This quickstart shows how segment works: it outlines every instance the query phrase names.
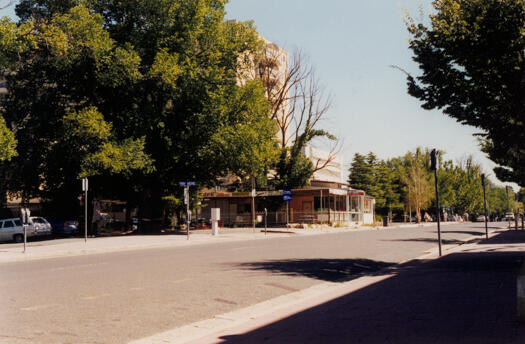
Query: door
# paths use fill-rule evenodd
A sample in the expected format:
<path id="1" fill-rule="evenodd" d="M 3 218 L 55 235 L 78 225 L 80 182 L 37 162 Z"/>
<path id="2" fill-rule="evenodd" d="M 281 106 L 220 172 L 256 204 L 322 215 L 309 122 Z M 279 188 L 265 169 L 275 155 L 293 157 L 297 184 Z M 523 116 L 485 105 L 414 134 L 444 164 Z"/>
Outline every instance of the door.
<path id="1" fill-rule="evenodd" d="M 16 229 L 13 221 L 11 220 L 6 220 L 2 222 L 2 230 L 1 228 L 2 236 L 2 240 L 9 241 L 13 239 L 13 234 L 15 233 L 15 229 Z"/>
<path id="2" fill-rule="evenodd" d="M 302 204 L 302 209 L 303 213 L 307 214 L 311 214 L 313 209 L 312 201 L 303 201 Z"/>

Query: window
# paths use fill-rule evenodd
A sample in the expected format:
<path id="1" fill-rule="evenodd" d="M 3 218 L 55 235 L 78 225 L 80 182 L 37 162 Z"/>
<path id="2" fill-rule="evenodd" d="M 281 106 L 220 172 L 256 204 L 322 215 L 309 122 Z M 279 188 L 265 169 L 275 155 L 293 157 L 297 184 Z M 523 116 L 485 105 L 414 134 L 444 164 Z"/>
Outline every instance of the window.
<path id="1" fill-rule="evenodd" d="M 369 199 L 365 199 L 364 202 L 364 207 L 363 212 L 365 213 L 369 213 L 373 212 L 371 210 L 372 207 L 371 206 L 371 201 Z"/>
<path id="2" fill-rule="evenodd" d="M 16 219 L 15 221 L 14 219 L 14 225 L 17 226 L 22 226 L 21 220 L 20 219 Z"/>
<path id="3" fill-rule="evenodd" d="M 3 228 L 10 228 L 14 227 L 13 221 L 9 220 L 5 220 L 7 221 L 4 221 L 2 229 Z"/>
<path id="4" fill-rule="evenodd" d="M 353 196 L 352 195 L 350 204 L 351 212 L 358 212 L 360 211 L 359 202 L 359 196 Z"/>

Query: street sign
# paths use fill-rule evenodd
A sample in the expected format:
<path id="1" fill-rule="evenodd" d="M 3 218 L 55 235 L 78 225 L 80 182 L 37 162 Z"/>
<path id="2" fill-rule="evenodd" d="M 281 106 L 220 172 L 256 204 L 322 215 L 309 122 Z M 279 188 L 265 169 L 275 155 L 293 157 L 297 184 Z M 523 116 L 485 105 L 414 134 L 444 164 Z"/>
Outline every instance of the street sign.
<path id="1" fill-rule="evenodd" d="M 194 181 L 187 181 L 183 182 L 179 182 L 179 185 L 184 187 L 191 186 L 196 186 L 196 182 Z"/>
<path id="2" fill-rule="evenodd" d="M 290 202 L 292 199 L 292 191 L 290 190 L 283 190 L 283 201 L 288 202 Z"/>
<path id="3" fill-rule="evenodd" d="M 82 181 L 82 191 L 88 191 L 88 178 L 83 178 Z"/>

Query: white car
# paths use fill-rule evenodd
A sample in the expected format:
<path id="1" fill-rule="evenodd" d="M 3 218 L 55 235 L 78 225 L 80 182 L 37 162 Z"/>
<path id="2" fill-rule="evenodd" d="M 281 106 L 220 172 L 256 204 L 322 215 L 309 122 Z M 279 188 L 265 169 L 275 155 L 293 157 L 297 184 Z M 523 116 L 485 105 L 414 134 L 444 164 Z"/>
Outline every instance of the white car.
<path id="1" fill-rule="evenodd" d="M 485 222 L 485 215 L 481 215 L 476 218 L 476 222 Z"/>
<path id="2" fill-rule="evenodd" d="M 19 243 L 24 241 L 24 228 L 20 218 L 9 218 L 0 220 L 0 241 L 14 241 Z M 37 225 L 32 224 L 26 226 L 26 231 L 27 237 L 31 237 L 36 235 L 37 229 Z"/>
<path id="3" fill-rule="evenodd" d="M 41 236 L 47 236 L 52 234 L 52 227 L 51 225 L 45 218 L 36 216 L 31 216 L 30 219 L 30 224 L 34 225 L 36 229 L 36 235 Z"/>

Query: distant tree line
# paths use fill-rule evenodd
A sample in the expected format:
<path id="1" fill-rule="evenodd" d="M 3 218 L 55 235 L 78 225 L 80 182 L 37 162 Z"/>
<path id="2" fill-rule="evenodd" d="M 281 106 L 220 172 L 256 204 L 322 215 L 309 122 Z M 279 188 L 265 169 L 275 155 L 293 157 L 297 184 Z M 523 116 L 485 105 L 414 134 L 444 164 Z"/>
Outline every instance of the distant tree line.
<path id="1" fill-rule="evenodd" d="M 363 190 L 376 199 L 376 213 L 383 216 L 406 215 L 413 212 L 416 218 L 421 221 L 425 212 L 431 215 L 435 215 L 435 193 L 433 172 L 429 170 L 429 150 L 418 148 L 414 151 L 405 153 L 405 155 L 385 160 L 380 159 L 372 152 L 365 155 L 355 153 L 349 172 L 349 184 L 352 188 Z M 438 174 L 438 188 L 440 196 L 440 210 L 444 205 L 448 213 L 461 214 L 467 213 L 472 216 L 483 214 L 483 193 L 481 179 L 482 170 L 480 165 L 475 163 L 471 157 L 467 157 L 456 163 L 450 160 L 444 160 L 440 151 Z M 495 185 L 491 180 L 486 178 L 486 186 L 488 213 L 500 215 L 507 211 L 507 195 L 505 187 Z M 515 212 L 515 194 L 511 191 L 509 198 L 509 205 L 510 211 Z M 525 189 L 523 187 L 518 195 L 520 209 L 523 209 Z"/>

